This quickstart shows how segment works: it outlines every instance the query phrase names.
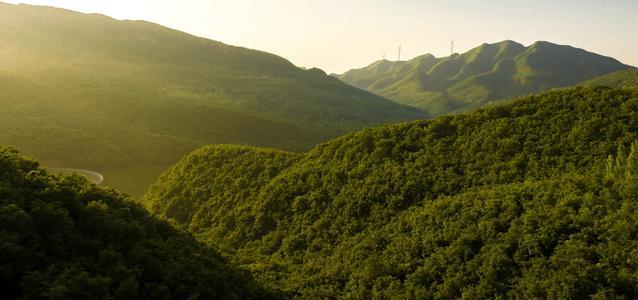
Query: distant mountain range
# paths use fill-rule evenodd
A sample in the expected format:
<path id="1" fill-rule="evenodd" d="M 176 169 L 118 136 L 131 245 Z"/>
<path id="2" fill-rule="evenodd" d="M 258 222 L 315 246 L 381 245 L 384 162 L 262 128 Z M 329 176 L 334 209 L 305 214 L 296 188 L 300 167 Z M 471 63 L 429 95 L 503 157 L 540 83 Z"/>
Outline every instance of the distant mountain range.
<path id="1" fill-rule="evenodd" d="M 408 61 L 394 61 L 380 60 L 364 68 L 352 70 L 336 77 L 354 86 L 383 96 L 400 103 L 417 107 L 432 115 L 438 115 L 470 110 L 498 100 L 534 93 L 552 88 L 570 86 L 597 77 L 615 72 L 634 68 L 614 59 L 569 46 L 558 45 L 540 41 L 527 47 L 510 40 L 492 44 L 484 44 L 465 53 L 442 58 L 437 58 L 430 54 L 423 55 Z"/>

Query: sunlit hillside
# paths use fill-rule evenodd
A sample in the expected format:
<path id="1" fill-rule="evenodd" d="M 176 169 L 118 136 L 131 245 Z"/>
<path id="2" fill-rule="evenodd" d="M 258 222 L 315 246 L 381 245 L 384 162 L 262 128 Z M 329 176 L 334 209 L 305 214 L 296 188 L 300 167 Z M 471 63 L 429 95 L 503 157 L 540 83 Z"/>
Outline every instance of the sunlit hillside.
<path id="1" fill-rule="evenodd" d="M 214 143 L 233 143 L 293 150 L 308 149 L 319 142 L 359 128 L 394 121 L 425 118 L 426 114 L 349 86 L 317 69 L 302 70 L 281 57 L 267 53 L 228 45 L 201 38 L 143 21 L 120 21 L 101 15 L 88 15 L 55 8 L 0 3 L 0 84 L 0 143 L 18 147 L 27 153 L 45 161 L 69 167 L 93 168 L 110 170 L 117 167 L 165 165 L 177 161 L 181 156 L 202 145 Z M 119 170 L 114 170 L 107 178 L 120 180 Z"/>

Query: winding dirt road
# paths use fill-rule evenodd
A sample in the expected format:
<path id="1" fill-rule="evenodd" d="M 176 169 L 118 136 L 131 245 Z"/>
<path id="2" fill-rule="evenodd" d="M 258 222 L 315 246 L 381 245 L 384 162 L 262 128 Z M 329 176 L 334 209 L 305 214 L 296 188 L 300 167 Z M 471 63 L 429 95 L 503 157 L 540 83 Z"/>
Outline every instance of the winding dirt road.
<path id="1" fill-rule="evenodd" d="M 81 169 L 67 168 L 47 168 L 48 170 L 53 172 L 68 173 L 76 173 L 84 176 L 90 181 L 93 183 L 98 184 L 102 184 L 104 181 L 104 176 L 100 173 L 90 170 Z"/>

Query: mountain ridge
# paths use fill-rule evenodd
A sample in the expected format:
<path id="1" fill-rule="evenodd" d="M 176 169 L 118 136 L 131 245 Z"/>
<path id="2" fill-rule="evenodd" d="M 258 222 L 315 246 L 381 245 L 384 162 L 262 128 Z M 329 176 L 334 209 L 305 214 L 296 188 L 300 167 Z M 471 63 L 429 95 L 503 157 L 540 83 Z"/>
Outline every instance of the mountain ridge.
<path id="1" fill-rule="evenodd" d="M 365 127 L 391 122 L 427 118 L 426 114 L 412 107 L 404 106 L 368 92 L 349 86 L 317 69 L 303 70 L 282 57 L 261 51 L 228 45 L 144 21 L 121 21 L 102 15 L 86 14 L 49 7 L 25 5 L 0 4 L 0 55 L 6 59 L 0 60 L 0 112 L 4 117 L 0 119 L 0 143 L 13 146 L 43 161 L 64 162 L 64 167 L 116 170 L 110 174 L 104 171 L 107 185 L 110 178 L 133 180 L 137 178 L 120 178 L 122 168 L 141 165 L 168 166 L 192 150 L 207 144 L 228 143 L 302 151 L 330 138 Z M 154 180 L 157 174 L 149 174 L 145 180 Z"/>
<path id="2" fill-rule="evenodd" d="M 372 94 L 351 88 L 317 70 L 301 70 L 282 57 L 262 51 L 228 45 L 192 35 L 145 21 L 121 21 L 103 15 L 85 14 L 49 7 L 3 4 L 0 11 L 3 17 L 0 21 L 4 28 L 0 46 L 0 53 L 11 58 L 0 63 L 0 71 L 59 90 L 64 90 L 64 98 L 74 101 L 72 109 L 78 111 L 78 107 L 97 106 L 93 113 L 97 115 L 108 110 L 113 115 L 115 109 L 104 105 L 142 103 L 152 109 L 161 108 L 147 98 L 169 99 L 164 105 L 186 104 L 207 109 L 223 110 L 283 124 L 303 130 L 309 141 L 296 149 L 288 145 L 282 147 L 294 150 L 304 149 L 322 140 L 354 129 L 403 118 L 419 118 L 427 116 L 414 109 L 400 106 Z M 126 89 L 130 96 L 123 92 L 106 88 Z M 143 126 L 156 126 L 143 119 Z M 30 153 L 32 147 L 19 147 Z M 283 146 L 272 143 L 264 146 Z M 206 143 L 215 143 L 210 137 Z M 231 142 L 232 138 L 220 141 Z"/>

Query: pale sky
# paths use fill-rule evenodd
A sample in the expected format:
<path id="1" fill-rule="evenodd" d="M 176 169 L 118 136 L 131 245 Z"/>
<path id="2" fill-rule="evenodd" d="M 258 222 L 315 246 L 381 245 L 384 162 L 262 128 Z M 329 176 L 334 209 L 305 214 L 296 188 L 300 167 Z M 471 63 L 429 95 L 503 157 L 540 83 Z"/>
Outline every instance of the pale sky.
<path id="1" fill-rule="evenodd" d="M 284 57 L 301 67 L 319 67 L 330 73 L 340 73 L 349 69 L 365 66 L 381 58 L 384 52 L 389 60 L 397 60 L 397 45 L 403 44 L 402 60 L 430 52 L 438 57 L 450 55 L 450 40 L 456 40 L 456 52 L 464 52 L 485 42 L 489 43 L 509 39 L 528 45 L 538 40 L 570 45 L 615 58 L 627 64 L 638 66 L 638 0 L 419 0 L 207 0 L 74 0 L 32 0 L 12 1 L 0 0 L 12 3 L 23 3 L 47 5 L 91 13 L 100 13 L 119 19 L 145 20 L 229 44 L 267 51 Z"/>

